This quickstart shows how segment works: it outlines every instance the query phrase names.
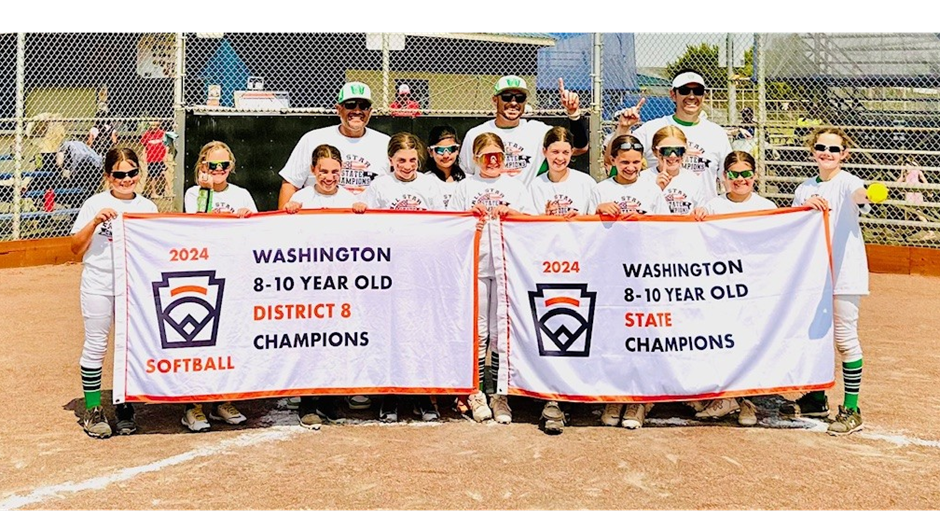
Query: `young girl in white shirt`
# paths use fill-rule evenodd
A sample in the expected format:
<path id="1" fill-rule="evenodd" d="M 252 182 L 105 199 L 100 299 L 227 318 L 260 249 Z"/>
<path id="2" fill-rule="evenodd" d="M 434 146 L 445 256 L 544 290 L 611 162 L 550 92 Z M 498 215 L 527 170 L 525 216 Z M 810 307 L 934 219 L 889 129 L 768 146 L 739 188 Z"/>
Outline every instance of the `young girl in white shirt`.
<path id="1" fill-rule="evenodd" d="M 657 160 L 656 166 L 645 170 L 640 173 L 640 180 L 652 181 L 662 190 L 671 214 L 685 215 L 691 213 L 694 208 L 701 206 L 705 203 L 702 179 L 692 171 L 682 168 L 684 157 L 688 150 L 688 143 L 685 133 L 678 127 L 670 125 L 662 128 L 655 132 L 652 139 L 653 153 Z"/>
<path id="2" fill-rule="evenodd" d="M 72 228 L 71 249 L 74 254 L 84 256 L 80 295 L 85 334 L 80 366 L 86 408 L 81 424 L 85 433 L 94 438 L 109 438 L 113 433 L 101 404 L 101 381 L 108 336 L 114 317 L 114 297 L 112 231 L 112 223 L 122 213 L 157 213 L 156 205 L 135 192 L 139 179 L 139 159 L 133 150 L 126 148 L 113 148 L 105 155 L 104 174 L 109 189 L 93 196 L 84 202 Z M 129 435 L 137 430 L 133 407 L 127 402 L 116 407 L 116 428 L 119 435 Z"/>

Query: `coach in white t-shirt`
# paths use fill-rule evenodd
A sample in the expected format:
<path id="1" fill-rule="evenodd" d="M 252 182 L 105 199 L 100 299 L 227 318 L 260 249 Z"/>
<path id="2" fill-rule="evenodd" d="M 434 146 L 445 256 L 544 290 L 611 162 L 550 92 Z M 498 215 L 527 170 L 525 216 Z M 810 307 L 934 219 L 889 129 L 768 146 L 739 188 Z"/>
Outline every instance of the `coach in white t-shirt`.
<path id="1" fill-rule="evenodd" d="M 340 185 L 356 195 L 367 188 L 376 177 L 389 174 L 389 163 L 386 155 L 389 136 L 367 128 L 372 108 L 372 95 L 369 86 L 358 81 L 344 84 L 338 95 L 336 107 L 340 121 L 339 125 L 312 130 L 304 135 L 296 145 L 283 169 L 278 173 L 283 179 L 278 201 L 279 210 L 285 205 L 297 191 L 306 186 L 313 184 L 314 180 L 310 173 L 312 151 L 319 145 L 328 144 L 338 148 L 343 153 L 343 159 Z"/>
<path id="2" fill-rule="evenodd" d="M 496 118 L 470 129 L 462 140 L 466 144 L 461 148 L 459 163 L 467 174 L 477 175 L 478 171 L 472 155 L 472 143 L 479 134 L 488 132 L 498 134 L 504 143 L 506 159 L 504 173 L 517 178 L 527 187 L 531 184 L 545 158 L 542 152 L 542 141 L 547 131 L 553 127 L 539 121 L 523 119 L 529 91 L 526 81 L 518 76 L 511 75 L 501 77 L 494 86 L 493 102 L 496 109 Z M 574 136 L 574 155 L 579 155 L 587 152 L 589 145 L 587 121 L 579 113 L 579 98 L 577 93 L 565 90 L 563 79 L 559 78 L 559 91 L 561 103 L 568 115 L 571 132 Z"/>
<path id="3" fill-rule="evenodd" d="M 674 114 L 648 121 L 631 132 L 631 128 L 640 122 L 640 110 L 646 99 L 641 99 L 637 105 L 622 112 L 618 118 L 618 126 L 615 132 L 605 140 L 605 146 L 615 137 L 624 134 L 633 134 L 645 147 L 645 158 L 649 167 L 655 168 L 658 162 L 652 151 L 651 144 L 654 133 L 666 125 L 674 125 L 680 127 L 688 139 L 688 144 L 683 167 L 697 175 L 702 181 L 705 203 L 717 195 L 717 184 L 720 177 L 722 164 L 725 158 L 732 150 L 725 130 L 719 125 L 707 120 L 702 114 L 705 91 L 705 82 L 701 75 L 691 70 L 685 70 L 677 74 L 672 83 L 672 88 L 669 93 L 676 106 Z"/>

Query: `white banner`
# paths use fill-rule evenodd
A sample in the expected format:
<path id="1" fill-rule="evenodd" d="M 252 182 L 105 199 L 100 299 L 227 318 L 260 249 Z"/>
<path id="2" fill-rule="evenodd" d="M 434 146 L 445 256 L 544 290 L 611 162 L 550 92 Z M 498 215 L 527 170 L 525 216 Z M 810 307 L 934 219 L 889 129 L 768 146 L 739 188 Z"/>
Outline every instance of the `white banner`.
<path id="1" fill-rule="evenodd" d="M 546 218 L 511 218 L 502 223 L 503 254 L 497 257 L 500 313 L 509 315 L 509 329 L 500 332 L 500 350 L 507 350 L 498 391 L 546 399 L 600 402 L 643 402 L 688 400 L 828 388 L 834 384 L 834 361 L 830 256 L 825 217 L 820 211 L 790 210 L 712 217 L 703 223 L 679 216 L 640 217 L 637 221 L 602 222 L 596 217 L 585 217 L 569 222 Z"/>
<path id="2" fill-rule="evenodd" d="M 293 215 L 263 214 L 244 219 L 223 215 L 126 215 L 115 225 L 116 341 L 114 401 L 193 402 L 311 394 L 469 394 L 477 388 L 475 329 L 476 218 L 463 214 L 380 212 L 353 214 L 347 210 L 321 210 Z"/>

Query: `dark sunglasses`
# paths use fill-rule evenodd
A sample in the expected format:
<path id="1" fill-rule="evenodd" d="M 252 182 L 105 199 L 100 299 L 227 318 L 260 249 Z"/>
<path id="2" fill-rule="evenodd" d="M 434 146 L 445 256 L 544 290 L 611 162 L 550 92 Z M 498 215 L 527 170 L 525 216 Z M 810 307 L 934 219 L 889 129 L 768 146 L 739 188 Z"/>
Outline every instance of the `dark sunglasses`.
<path id="1" fill-rule="evenodd" d="M 824 152 L 828 150 L 829 152 L 835 154 L 840 153 L 845 149 L 841 146 L 828 146 L 821 144 L 815 144 L 813 148 L 816 151 L 820 152 Z"/>
<path id="2" fill-rule="evenodd" d="M 657 148 L 663 157 L 668 157 L 674 155 L 677 157 L 683 157 L 685 153 L 686 149 L 685 147 L 673 146 L 665 146 Z"/>
<path id="3" fill-rule="evenodd" d="M 726 170 L 726 174 L 728 178 L 733 180 L 740 178 L 746 179 L 751 178 L 755 175 L 753 170 L 745 170 L 736 172 L 730 170 Z"/>
<path id="4" fill-rule="evenodd" d="M 443 156 L 447 153 L 455 153 L 459 149 L 459 145 L 455 145 L 445 146 L 434 146 L 430 147 L 435 154 Z"/>
<path id="5" fill-rule="evenodd" d="M 348 100 L 342 103 L 342 105 L 345 109 L 349 110 L 353 110 L 357 108 L 364 111 L 371 109 L 372 103 L 366 100 Z"/>
<path id="6" fill-rule="evenodd" d="M 114 171 L 110 174 L 113 178 L 118 180 L 122 180 L 126 178 L 133 178 L 139 175 L 139 169 L 134 169 L 125 172 L 121 171 Z"/>
<path id="7" fill-rule="evenodd" d="M 643 153 L 645 149 L 641 143 L 626 142 L 619 145 L 619 149 L 628 151 L 633 150 Z"/>
<path id="8" fill-rule="evenodd" d="M 690 92 L 696 96 L 704 96 L 705 92 L 705 86 L 688 87 L 690 86 L 681 86 L 675 89 L 681 95 L 689 95 Z"/>
<path id="9" fill-rule="evenodd" d="M 514 100 L 518 103 L 524 103 L 527 99 L 527 95 L 524 93 L 516 93 L 504 92 L 499 95 L 500 99 L 504 102 L 508 103 Z"/>
<path id="10" fill-rule="evenodd" d="M 208 169 L 212 171 L 219 170 L 228 170 L 231 165 L 231 161 L 202 161 L 207 165 Z"/>

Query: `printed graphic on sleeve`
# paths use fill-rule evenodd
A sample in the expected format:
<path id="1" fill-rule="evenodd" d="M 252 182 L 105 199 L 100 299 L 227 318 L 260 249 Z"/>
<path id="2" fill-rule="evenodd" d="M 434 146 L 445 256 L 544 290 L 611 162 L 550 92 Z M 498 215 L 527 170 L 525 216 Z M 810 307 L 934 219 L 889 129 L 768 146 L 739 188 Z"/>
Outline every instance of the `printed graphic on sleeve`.
<path id="1" fill-rule="evenodd" d="M 596 294 L 587 290 L 587 284 L 536 284 L 536 292 L 529 291 L 529 299 L 540 356 L 588 357 L 590 352 Z"/>
<path id="2" fill-rule="evenodd" d="M 163 272 L 161 281 L 152 283 L 156 310 L 159 324 L 162 349 L 215 346 L 218 332 L 225 279 L 215 277 L 217 271 L 188 271 L 186 272 Z"/>

